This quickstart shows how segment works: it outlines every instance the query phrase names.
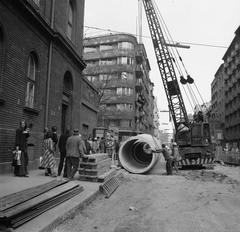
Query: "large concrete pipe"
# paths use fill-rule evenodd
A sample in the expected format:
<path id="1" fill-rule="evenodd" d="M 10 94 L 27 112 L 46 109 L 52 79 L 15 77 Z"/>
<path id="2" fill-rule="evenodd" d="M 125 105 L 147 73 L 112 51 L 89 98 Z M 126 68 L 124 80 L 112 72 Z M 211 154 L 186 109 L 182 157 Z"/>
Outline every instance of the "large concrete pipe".
<path id="1" fill-rule="evenodd" d="M 145 173 L 149 171 L 155 164 L 158 160 L 161 154 L 152 152 L 152 151 L 157 150 L 161 148 L 158 140 L 154 137 L 148 134 L 142 134 L 140 135 L 134 136 L 129 138 L 120 146 L 119 153 L 119 159 L 123 167 L 128 171 L 132 173 L 139 174 Z"/>

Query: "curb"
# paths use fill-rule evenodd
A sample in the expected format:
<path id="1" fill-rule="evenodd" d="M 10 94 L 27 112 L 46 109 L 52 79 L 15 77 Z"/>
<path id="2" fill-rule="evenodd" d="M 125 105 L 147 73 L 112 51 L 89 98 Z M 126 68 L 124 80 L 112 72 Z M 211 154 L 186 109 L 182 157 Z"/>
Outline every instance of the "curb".
<path id="1" fill-rule="evenodd" d="M 52 232 L 52 231 L 66 220 L 69 218 L 73 218 L 80 210 L 84 208 L 84 206 L 88 204 L 94 200 L 97 196 L 99 193 L 99 189 L 94 193 L 92 194 L 84 200 L 78 204 L 76 205 L 71 209 L 65 212 L 64 211 L 62 215 L 60 215 L 55 219 L 39 231 L 40 232 Z M 75 197 L 71 199 L 73 199 L 78 197 L 79 196 L 75 196 Z"/>

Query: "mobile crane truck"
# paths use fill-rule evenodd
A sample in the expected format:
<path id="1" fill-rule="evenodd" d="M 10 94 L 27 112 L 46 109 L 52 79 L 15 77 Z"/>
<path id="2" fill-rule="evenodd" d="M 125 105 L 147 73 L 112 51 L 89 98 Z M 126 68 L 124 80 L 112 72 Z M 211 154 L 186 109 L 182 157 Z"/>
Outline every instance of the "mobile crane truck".
<path id="1" fill-rule="evenodd" d="M 142 0 L 144 7 L 152 40 L 157 62 L 167 98 L 170 112 L 171 113 L 175 129 L 175 140 L 179 147 L 179 151 L 181 158 L 178 165 L 183 168 L 196 167 L 204 167 L 210 169 L 214 169 L 215 155 L 210 133 L 210 125 L 200 117 L 195 120 L 190 122 L 187 113 L 180 89 L 174 68 L 173 61 L 174 60 L 171 55 L 160 25 L 160 22 L 157 16 L 152 0 Z M 181 75 L 181 83 L 189 84 L 193 83 L 193 79 L 188 75 L 186 80 Z"/>

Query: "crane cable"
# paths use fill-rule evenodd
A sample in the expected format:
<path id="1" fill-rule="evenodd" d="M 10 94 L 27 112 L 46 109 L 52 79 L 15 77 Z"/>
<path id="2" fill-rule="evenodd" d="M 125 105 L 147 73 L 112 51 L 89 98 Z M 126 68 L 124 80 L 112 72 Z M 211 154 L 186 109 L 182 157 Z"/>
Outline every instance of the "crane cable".
<path id="1" fill-rule="evenodd" d="M 153 0 L 154 6 L 158 13 L 160 21 L 162 22 L 163 27 L 163 31 L 164 31 L 168 41 L 173 41 L 168 29 L 162 16 L 159 10 L 155 1 Z M 187 82 L 187 87 L 188 91 L 191 96 L 191 100 L 192 100 L 194 105 L 200 105 L 194 92 L 190 84 L 188 83 Z M 187 71 L 182 59 L 179 53 L 177 48 L 175 47 L 176 52 L 180 61 L 181 61 L 182 67 L 183 67 L 185 72 L 187 76 L 190 76 Z M 174 63 L 178 71 L 180 76 L 183 76 L 182 71 L 178 62 L 178 59 L 175 59 L 173 58 Z M 193 110 L 193 107 L 188 95 L 184 87 L 185 86 L 182 86 L 184 91 Z M 194 81 L 194 85 L 197 90 L 198 93 L 202 101 L 203 102 L 204 102 L 202 97 Z M 174 48 L 170 48 L 172 52 L 173 57 L 176 57 L 175 53 L 173 49 Z M 169 36 L 170 38 L 170 39 L 168 38 Z"/>

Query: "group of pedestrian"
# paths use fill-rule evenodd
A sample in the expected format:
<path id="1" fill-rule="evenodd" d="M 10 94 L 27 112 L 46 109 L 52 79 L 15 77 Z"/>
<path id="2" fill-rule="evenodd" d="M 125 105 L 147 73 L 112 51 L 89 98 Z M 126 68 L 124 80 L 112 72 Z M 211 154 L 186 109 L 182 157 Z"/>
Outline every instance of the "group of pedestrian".
<path id="1" fill-rule="evenodd" d="M 44 141 L 44 152 L 40 166 L 45 168 L 45 175 L 54 177 L 61 176 L 62 171 L 63 169 L 63 177 L 68 178 L 66 179 L 72 180 L 77 172 L 79 164 L 79 158 L 85 157 L 85 152 L 86 148 L 78 129 L 74 129 L 72 136 L 69 128 L 66 129 L 66 133 L 61 135 L 58 142 L 57 133 L 56 135 L 57 128 L 53 127 L 51 132 L 47 132 Z M 56 164 L 56 149 L 57 143 L 60 153 L 60 163 L 59 161 L 57 176 L 54 172 L 54 168 Z"/>
<path id="2" fill-rule="evenodd" d="M 100 139 L 100 137 L 95 137 L 93 138 L 89 137 L 89 138 L 85 140 L 85 142 L 86 152 L 85 152 L 87 155 L 92 154 L 102 153 L 104 152 L 104 148 L 102 146 L 102 142 L 101 142 L 103 138 Z"/>
<path id="3" fill-rule="evenodd" d="M 69 128 L 67 128 L 65 134 L 61 135 L 58 142 L 57 130 L 57 126 L 53 126 L 50 131 L 45 127 L 44 134 L 43 151 L 43 155 L 40 161 L 40 167 L 45 170 L 45 176 L 49 176 L 54 177 L 60 176 L 63 169 L 63 177 L 67 178 L 70 180 L 72 180 L 78 169 L 79 163 L 79 158 L 82 158 L 86 155 L 99 153 L 103 153 L 107 152 L 111 158 L 113 152 L 114 146 L 114 141 L 113 136 L 107 136 L 107 138 L 94 137 L 93 139 L 90 137 L 84 141 L 79 133 L 79 129 L 74 129 L 72 136 Z M 28 163 L 27 144 L 27 140 L 30 135 L 29 133 L 29 129 L 25 120 L 21 120 L 20 125 L 16 132 L 16 148 L 14 152 L 14 175 L 22 177 L 28 177 Z M 56 158 L 57 144 L 60 152 L 60 159 L 57 171 L 57 173 L 55 173 L 54 169 L 56 165 Z"/>
<path id="4" fill-rule="evenodd" d="M 180 158 L 178 147 L 176 142 L 173 142 L 172 145 L 172 150 L 169 150 L 164 143 L 163 145 L 162 143 L 162 149 L 159 150 L 163 155 L 165 159 L 166 163 L 166 174 L 168 175 L 172 175 L 172 173 L 173 167 L 176 171 L 176 174 L 179 174 L 178 166 L 178 162 Z"/>

